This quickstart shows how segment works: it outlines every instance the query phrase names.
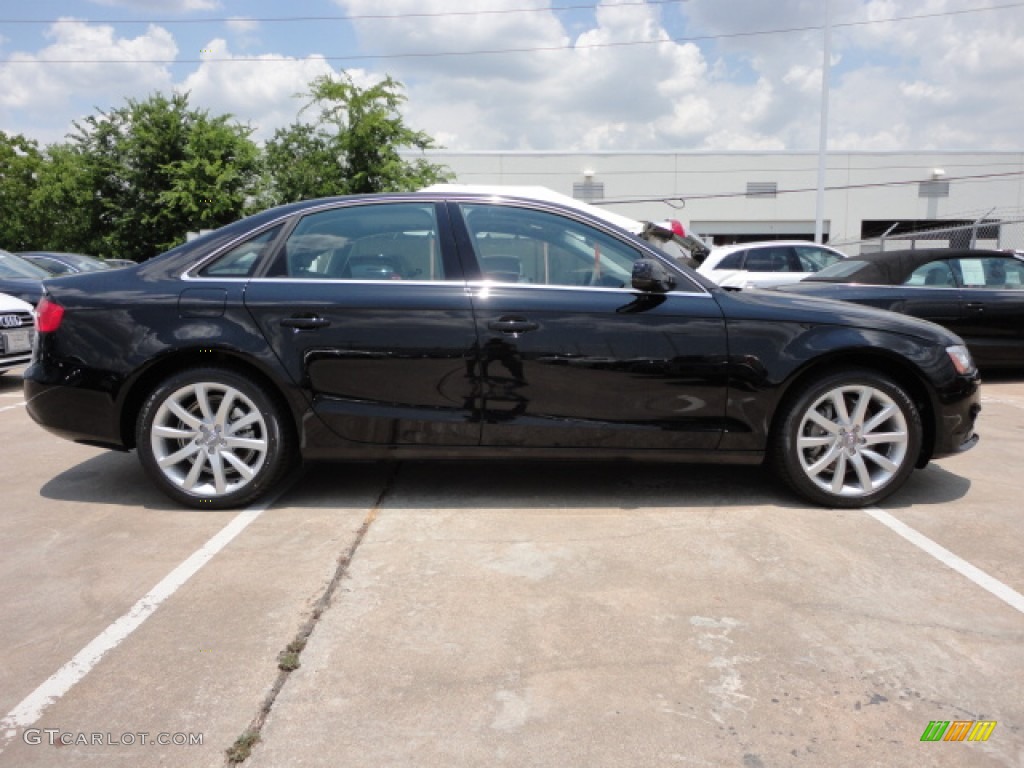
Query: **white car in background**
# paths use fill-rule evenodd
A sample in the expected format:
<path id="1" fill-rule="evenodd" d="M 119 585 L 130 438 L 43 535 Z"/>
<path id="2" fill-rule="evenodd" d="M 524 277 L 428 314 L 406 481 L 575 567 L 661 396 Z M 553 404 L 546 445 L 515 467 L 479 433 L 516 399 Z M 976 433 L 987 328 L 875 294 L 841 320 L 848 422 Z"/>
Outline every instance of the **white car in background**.
<path id="1" fill-rule="evenodd" d="M 794 240 L 790 241 L 768 241 L 741 243 L 713 248 L 698 268 L 698 272 L 723 287 L 738 289 L 773 286 L 795 283 L 847 257 L 844 253 L 832 248 L 807 241 Z"/>
<path id="2" fill-rule="evenodd" d="M 32 345 L 35 334 L 35 326 L 32 306 L 26 302 L 6 294 L 0 293 L 0 374 L 12 368 L 30 363 Z"/>

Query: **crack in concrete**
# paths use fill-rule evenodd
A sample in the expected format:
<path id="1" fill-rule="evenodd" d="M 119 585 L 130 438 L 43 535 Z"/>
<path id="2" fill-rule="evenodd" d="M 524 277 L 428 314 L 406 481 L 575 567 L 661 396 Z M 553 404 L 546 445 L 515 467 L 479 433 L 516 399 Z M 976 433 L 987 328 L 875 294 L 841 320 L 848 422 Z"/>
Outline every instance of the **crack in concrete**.
<path id="1" fill-rule="evenodd" d="M 332 577 L 315 603 L 311 614 L 295 636 L 278 655 L 279 660 L 287 654 L 293 657 L 295 663 L 287 668 L 280 667 L 277 677 L 263 701 L 256 716 L 231 748 L 226 750 L 227 756 L 226 767 L 235 768 L 248 760 L 252 748 L 260 739 L 260 734 L 277 699 L 291 674 L 300 666 L 298 662 L 309 638 L 329 606 L 357 551 L 375 520 L 382 505 L 392 491 L 401 465 L 395 463 L 376 500 L 369 510 L 348 549 L 339 557 Z"/>

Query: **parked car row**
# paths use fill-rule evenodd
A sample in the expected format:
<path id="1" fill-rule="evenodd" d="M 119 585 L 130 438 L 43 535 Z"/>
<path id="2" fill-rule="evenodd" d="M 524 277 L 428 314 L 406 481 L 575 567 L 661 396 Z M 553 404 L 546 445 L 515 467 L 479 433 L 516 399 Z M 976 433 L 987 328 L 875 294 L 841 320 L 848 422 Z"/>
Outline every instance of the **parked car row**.
<path id="1" fill-rule="evenodd" d="M 17 255 L 45 269 L 53 275 L 59 275 L 83 272 L 100 271 L 115 268 L 108 260 L 103 260 L 90 256 L 74 253 L 39 251 L 30 251 L 26 252 L 18 252 Z"/>
<path id="2" fill-rule="evenodd" d="M 35 305 L 43 294 L 42 281 L 51 277 L 86 272 L 105 271 L 136 264 L 132 261 L 121 259 L 100 259 L 90 256 L 72 253 L 41 251 L 33 251 L 13 253 L 0 249 L 0 291 Z"/>
<path id="3" fill-rule="evenodd" d="M 52 276 L 50 272 L 20 257 L 0 249 L 0 292 L 5 293 L 33 305 L 37 304 L 43 293 L 42 280 Z"/>
<path id="4" fill-rule="evenodd" d="M 961 336 L 982 368 L 1024 367 L 1024 257 L 1020 252 L 964 249 L 929 249 L 880 252 L 850 257 L 829 247 L 801 241 L 766 241 L 714 247 L 697 270 L 724 288 L 736 290 L 762 288 L 788 291 L 799 294 L 848 301 L 915 316 L 943 325 Z"/>
<path id="5" fill-rule="evenodd" d="M 767 241 L 714 247 L 698 267 L 699 272 L 723 287 L 739 289 L 750 287 L 761 287 L 795 283 L 845 258 L 845 254 L 830 247 L 803 241 Z"/>
<path id="6" fill-rule="evenodd" d="M 157 487 L 182 504 L 213 509 L 248 504 L 272 489 L 299 459 L 502 458 L 606 460 L 610 470 L 628 475 L 628 460 L 770 463 L 778 477 L 805 500 L 834 507 L 873 505 L 900 488 L 916 467 L 975 446 L 980 375 L 958 336 L 935 324 L 873 308 L 770 291 L 727 291 L 602 215 L 549 201 L 450 190 L 314 200 L 277 207 L 209 233 L 131 269 L 47 279 L 37 310 L 37 350 L 24 377 L 29 414 L 41 425 L 66 439 L 117 449 L 134 449 Z"/>
<path id="7" fill-rule="evenodd" d="M 952 249 L 920 249 L 863 254 L 834 264 L 796 284 L 784 286 L 785 290 L 801 295 L 843 300 L 923 318 L 947 327 L 964 339 L 977 363 L 983 367 L 1024 367 L 1024 258 L 1018 253 L 1006 251 Z"/>

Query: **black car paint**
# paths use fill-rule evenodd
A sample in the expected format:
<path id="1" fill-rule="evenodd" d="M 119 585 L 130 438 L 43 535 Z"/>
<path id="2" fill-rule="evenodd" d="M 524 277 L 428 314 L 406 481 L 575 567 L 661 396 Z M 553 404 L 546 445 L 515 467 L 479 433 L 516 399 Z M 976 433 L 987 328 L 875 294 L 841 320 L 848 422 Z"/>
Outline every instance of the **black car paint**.
<path id="1" fill-rule="evenodd" d="M 956 376 L 944 349 L 958 340 L 935 326 L 847 304 L 753 293 L 729 294 L 609 224 L 557 205 L 537 205 L 614 234 L 676 273 L 682 289 L 664 294 L 605 288 L 531 287 L 480 282 L 477 263 L 439 217 L 449 280 L 434 282 L 330 282 L 313 285 L 297 280 L 191 278 L 203 254 L 212 254 L 259 229 L 319 208 L 360 203 L 345 198 L 294 204 L 243 220 L 132 268 L 47 281 L 47 290 L 67 311 L 59 334 L 40 334 L 38 352 L 24 379 L 30 414 L 48 429 L 73 440 L 123 449 L 134 447 L 135 413 L 151 386 L 168 372 L 203 363 L 232 364 L 266 380 L 289 408 L 306 458 L 449 457 L 476 455 L 708 460 L 753 463 L 763 459 L 774 411 L 791 386 L 809 371 L 850 364 L 875 366 L 904 382 L 928 417 L 922 461 L 969 447 L 977 408 L 977 376 Z M 409 200 L 396 194 L 375 200 Z M 330 325 L 302 325 L 317 318 Z"/>
<path id="2" fill-rule="evenodd" d="M 918 251 L 896 251 L 868 254 L 858 258 L 869 263 L 853 277 L 857 282 L 838 281 L 817 275 L 795 284 L 780 286 L 775 290 L 806 296 L 844 301 L 900 313 L 930 321 L 946 327 L 964 340 L 978 365 L 984 368 L 1024 366 L 1024 289 L 950 286 L 915 286 L 903 284 L 912 272 L 931 261 L 965 257 L 1019 259 L 1007 252 L 963 249 L 923 249 Z"/>

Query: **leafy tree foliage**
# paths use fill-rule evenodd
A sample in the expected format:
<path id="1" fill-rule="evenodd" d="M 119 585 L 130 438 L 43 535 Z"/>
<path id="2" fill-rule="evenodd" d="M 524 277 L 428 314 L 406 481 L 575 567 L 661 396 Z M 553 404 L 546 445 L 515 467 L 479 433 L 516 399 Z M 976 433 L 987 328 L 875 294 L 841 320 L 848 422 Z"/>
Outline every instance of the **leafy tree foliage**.
<path id="1" fill-rule="evenodd" d="M 264 151 L 264 161 L 266 177 L 265 202 L 269 205 L 343 194 L 347 187 L 347 181 L 335 147 L 331 137 L 313 125 L 297 122 L 286 128 L 278 129 L 271 140 L 267 142 Z"/>
<path id="2" fill-rule="evenodd" d="M 0 130 L 0 234 L 0 247 L 10 251 L 28 249 L 38 234 L 36 223 L 28 213 L 27 205 L 44 159 L 36 142 L 21 135 L 9 135 Z"/>
<path id="3" fill-rule="evenodd" d="M 154 95 L 107 112 L 100 111 L 76 123 L 68 142 L 41 149 L 34 140 L 0 131 L 0 246 L 12 250 L 47 249 L 143 260 L 183 241 L 188 231 L 222 226 L 257 207 L 315 197 L 372 192 L 408 191 L 449 178 L 445 168 L 408 154 L 436 146 L 430 136 L 406 126 L 399 110 L 405 100 L 400 83 L 389 77 L 363 89 L 345 72 L 336 77 L 321 77 L 311 82 L 306 109 L 316 110 L 313 123 L 300 121 L 277 131 L 262 152 L 250 139 L 251 130 L 232 121 L 229 115 L 214 116 L 189 106 L 187 94 Z"/>
<path id="4" fill-rule="evenodd" d="M 402 149 L 425 150 L 436 146 L 430 135 L 407 127 L 399 110 L 405 99 L 401 84 L 390 77 L 365 88 L 359 87 L 348 73 L 342 72 L 339 78 L 323 76 L 314 80 L 307 95 L 311 100 L 304 109 L 317 108 L 318 114 L 314 125 L 298 123 L 277 132 L 266 148 L 266 167 L 271 186 L 270 197 L 275 202 L 287 202 L 319 196 L 412 190 L 450 178 L 445 168 L 420 157 L 412 161 L 401 156 Z"/>
<path id="5" fill-rule="evenodd" d="M 68 144 L 55 144 L 47 147 L 37 173 L 35 186 L 28 199 L 27 215 L 33 220 L 33 239 L 25 245 L 25 249 L 97 253 L 88 246 L 92 239 L 90 212 L 93 195 L 92 181 L 88 169 L 87 157 L 80 151 Z"/>
<path id="6" fill-rule="evenodd" d="M 258 150 L 249 138 L 249 128 L 230 123 L 230 115 L 210 117 L 207 112 L 189 108 L 186 93 L 167 97 L 157 94 L 142 102 L 129 100 L 126 107 L 92 116 L 75 125 L 77 132 L 72 138 L 72 146 L 86 158 L 86 171 L 94 191 L 90 204 L 92 238 L 87 250 L 92 253 L 142 260 L 184 241 L 186 231 L 221 226 L 241 216 L 258 178 Z"/>

